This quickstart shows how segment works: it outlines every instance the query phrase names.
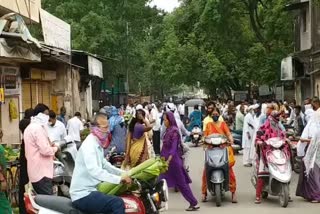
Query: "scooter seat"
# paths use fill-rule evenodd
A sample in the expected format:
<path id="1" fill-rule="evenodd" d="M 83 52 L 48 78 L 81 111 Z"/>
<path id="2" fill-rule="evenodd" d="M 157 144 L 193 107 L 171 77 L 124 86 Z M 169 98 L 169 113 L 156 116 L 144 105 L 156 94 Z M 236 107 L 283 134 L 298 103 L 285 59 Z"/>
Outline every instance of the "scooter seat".
<path id="1" fill-rule="evenodd" d="M 57 196 L 41 195 L 37 195 L 34 200 L 39 206 L 62 213 L 67 214 L 86 214 L 74 208 L 70 199 L 63 197 Z"/>

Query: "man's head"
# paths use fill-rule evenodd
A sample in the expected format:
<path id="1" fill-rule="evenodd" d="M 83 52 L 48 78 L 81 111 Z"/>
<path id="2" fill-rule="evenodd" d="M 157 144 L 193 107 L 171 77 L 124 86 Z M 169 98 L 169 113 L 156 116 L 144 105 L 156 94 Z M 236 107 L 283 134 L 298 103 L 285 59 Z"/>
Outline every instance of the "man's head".
<path id="1" fill-rule="evenodd" d="M 294 107 L 295 111 L 296 116 L 297 115 L 300 115 L 302 109 L 300 105 L 298 105 Z"/>
<path id="2" fill-rule="evenodd" d="M 211 116 L 213 111 L 216 106 L 214 102 L 209 102 L 207 105 L 207 114 Z"/>
<path id="3" fill-rule="evenodd" d="M 106 114 L 102 113 L 97 113 L 94 118 L 93 123 L 92 125 L 98 127 L 100 131 L 105 133 L 109 131 L 109 124 L 108 119 Z"/>
<path id="4" fill-rule="evenodd" d="M 311 104 L 311 99 L 310 98 L 306 98 L 304 101 L 304 105 L 308 105 Z"/>
<path id="5" fill-rule="evenodd" d="M 39 114 L 39 113 L 43 113 L 44 114 L 49 115 L 49 107 L 41 103 L 40 103 L 35 107 L 34 112 L 34 114 L 35 116 Z"/>
<path id="6" fill-rule="evenodd" d="M 60 109 L 60 115 L 65 116 L 66 114 L 66 109 L 63 105 Z"/>
<path id="7" fill-rule="evenodd" d="M 245 107 L 242 103 L 242 105 L 240 105 L 240 112 L 243 114 L 245 114 Z"/>
<path id="8" fill-rule="evenodd" d="M 313 98 L 311 103 L 314 111 L 317 111 L 320 107 L 320 102 L 319 97 L 315 97 Z"/>
<path id="9" fill-rule="evenodd" d="M 49 122 L 50 126 L 54 126 L 56 122 L 56 115 L 54 111 L 50 110 L 49 113 Z"/>
<path id="10" fill-rule="evenodd" d="M 30 119 L 33 115 L 34 117 L 34 109 L 30 108 L 25 110 L 24 119 Z"/>
<path id="11" fill-rule="evenodd" d="M 199 110 L 199 105 L 195 105 L 194 108 L 194 110 Z"/>
<path id="12" fill-rule="evenodd" d="M 80 112 L 76 112 L 75 115 L 77 117 L 80 119 L 81 119 L 81 113 Z"/>

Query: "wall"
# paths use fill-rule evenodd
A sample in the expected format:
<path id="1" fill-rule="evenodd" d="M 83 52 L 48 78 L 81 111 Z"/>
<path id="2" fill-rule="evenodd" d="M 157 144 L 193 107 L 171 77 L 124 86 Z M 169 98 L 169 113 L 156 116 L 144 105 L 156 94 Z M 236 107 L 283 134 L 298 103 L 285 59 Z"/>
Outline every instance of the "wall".
<path id="1" fill-rule="evenodd" d="M 318 73 L 319 74 L 315 74 L 313 78 L 315 79 L 313 79 L 314 81 L 314 86 L 313 84 L 314 88 L 314 96 L 318 96 L 319 98 L 320 94 L 320 74 Z"/>
<path id="2" fill-rule="evenodd" d="M 307 17 L 306 21 L 307 25 L 306 28 L 306 32 L 303 31 L 302 18 L 302 11 L 304 10 L 301 10 L 300 21 L 300 40 L 301 38 L 300 49 L 301 51 L 306 50 L 311 48 L 311 18 L 310 11 L 311 3 L 310 5 L 309 3 L 310 7 L 306 8 L 307 15 L 305 16 Z"/>
<path id="3" fill-rule="evenodd" d="M 1 125 L 3 132 L 3 136 L 2 143 L 5 144 L 20 144 L 20 132 L 18 126 L 19 128 L 19 118 L 14 120 L 10 120 L 9 111 L 9 103 L 11 99 L 13 100 L 16 105 L 18 112 L 20 107 L 19 104 L 19 96 L 14 96 L 16 97 L 9 97 L 5 98 L 5 103 L 1 105 Z"/>
<path id="4" fill-rule="evenodd" d="M 39 23 L 39 10 L 41 7 L 41 0 L 0 0 L 0 7 L 9 11 L 7 11 L 4 13 L 13 11 L 11 12 L 19 13 L 26 18 L 31 18 L 31 20 L 37 23 Z M 30 1 L 30 5 L 29 3 Z"/>

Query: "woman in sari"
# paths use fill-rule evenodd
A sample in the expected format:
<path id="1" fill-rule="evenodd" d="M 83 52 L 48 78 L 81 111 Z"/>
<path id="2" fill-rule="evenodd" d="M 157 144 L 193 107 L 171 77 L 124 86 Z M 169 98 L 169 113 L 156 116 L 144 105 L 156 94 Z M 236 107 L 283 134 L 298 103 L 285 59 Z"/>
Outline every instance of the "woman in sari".
<path id="1" fill-rule="evenodd" d="M 6 196 L 5 192 L 7 188 L 7 184 L 5 176 L 6 174 L 6 166 L 5 151 L 3 146 L 1 144 L 0 146 L 0 213 L 3 214 L 12 214 L 12 210 L 9 202 Z"/>
<path id="2" fill-rule="evenodd" d="M 136 111 L 136 117 L 132 119 L 132 120 L 129 126 L 129 132 L 127 138 L 127 145 L 126 156 L 125 165 L 130 166 L 128 167 L 132 168 L 142 163 L 146 160 L 149 159 L 148 144 L 147 140 L 148 140 L 147 132 L 148 132 L 153 128 L 145 118 L 145 111 L 141 109 Z"/>
<path id="3" fill-rule="evenodd" d="M 300 196 L 309 201 L 313 203 L 320 203 L 320 130 L 317 130 L 312 137 L 310 142 L 305 156 L 302 163 L 303 167 L 301 171 L 297 188 L 296 193 L 297 196 Z M 320 117 L 319 113 L 317 111 L 315 114 L 316 117 Z"/>
<path id="4" fill-rule="evenodd" d="M 285 132 L 282 129 L 279 122 L 280 117 L 280 113 L 276 112 L 278 111 L 273 111 L 267 119 L 265 123 L 262 125 L 257 133 L 256 140 L 256 153 L 257 151 L 256 158 L 256 166 L 257 174 L 258 180 L 257 178 L 256 193 L 256 198 L 255 203 L 260 205 L 261 201 L 262 193 L 264 185 L 264 181 L 263 177 L 268 176 L 269 174 L 268 169 L 266 165 L 266 157 L 267 147 L 264 146 L 264 142 L 269 139 L 272 138 L 278 137 L 282 139 L 284 139 L 286 136 Z M 289 156 L 290 158 L 290 154 L 286 154 Z"/>
<path id="5" fill-rule="evenodd" d="M 161 152 L 161 156 L 167 160 L 169 167 L 168 171 L 160 176 L 160 179 L 164 179 L 168 182 L 168 187 L 171 188 L 176 187 L 181 193 L 185 199 L 189 202 L 190 206 L 186 211 L 195 211 L 199 209 L 198 204 L 198 202 L 194 196 L 189 185 L 191 182 L 191 180 L 185 168 L 184 168 L 182 156 L 183 151 L 181 138 L 174 114 L 171 112 L 166 112 L 164 115 L 164 123 L 167 129 L 164 135 L 163 142 L 163 147 Z"/>
<path id="6" fill-rule="evenodd" d="M 204 135 L 205 137 L 214 134 L 220 134 L 226 136 L 230 144 L 233 144 L 233 138 L 231 133 L 226 122 L 222 121 L 219 120 L 220 114 L 220 113 L 219 109 L 215 108 L 214 109 L 212 113 L 213 122 L 208 123 L 205 130 Z M 229 187 L 230 191 L 232 194 L 232 203 L 237 203 L 236 194 L 236 179 L 235 174 L 233 168 L 234 164 L 235 164 L 233 151 L 232 147 L 228 147 L 229 157 Z M 205 202 L 207 201 L 207 179 L 205 170 L 203 171 L 202 182 L 202 201 Z"/>

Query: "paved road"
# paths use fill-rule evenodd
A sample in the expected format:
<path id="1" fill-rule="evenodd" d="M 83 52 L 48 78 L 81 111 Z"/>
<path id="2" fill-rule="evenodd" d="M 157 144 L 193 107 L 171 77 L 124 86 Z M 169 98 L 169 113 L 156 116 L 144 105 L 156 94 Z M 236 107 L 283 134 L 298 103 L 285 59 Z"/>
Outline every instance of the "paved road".
<path id="1" fill-rule="evenodd" d="M 230 193 L 228 193 L 225 201 L 220 208 L 215 207 L 213 199 L 208 201 L 207 203 L 200 203 L 201 209 L 197 213 L 205 213 L 209 214 L 218 212 L 222 214 L 274 214 L 320 214 L 320 204 L 313 204 L 306 202 L 302 199 L 294 196 L 294 195 L 298 177 L 295 173 L 293 179 L 291 186 L 291 190 L 293 198 L 293 202 L 289 204 L 288 208 L 281 208 L 276 197 L 271 197 L 259 205 L 254 204 L 255 195 L 255 191 L 250 181 L 251 168 L 246 168 L 242 166 L 242 155 L 237 155 L 237 162 L 235 168 L 235 172 L 237 177 L 238 199 L 238 204 L 232 204 L 230 201 Z M 201 200 L 201 178 L 203 167 L 203 152 L 202 148 L 191 148 L 192 152 L 190 157 L 191 175 L 193 181 L 192 185 L 192 189 L 197 198 Z M 169 210 L 165 213 L 172 214 L 187 213 L 183 210 L 187 209 L 188 204 L 181 195 L 180 193 L 170 192 L 169 199 Z"/>

